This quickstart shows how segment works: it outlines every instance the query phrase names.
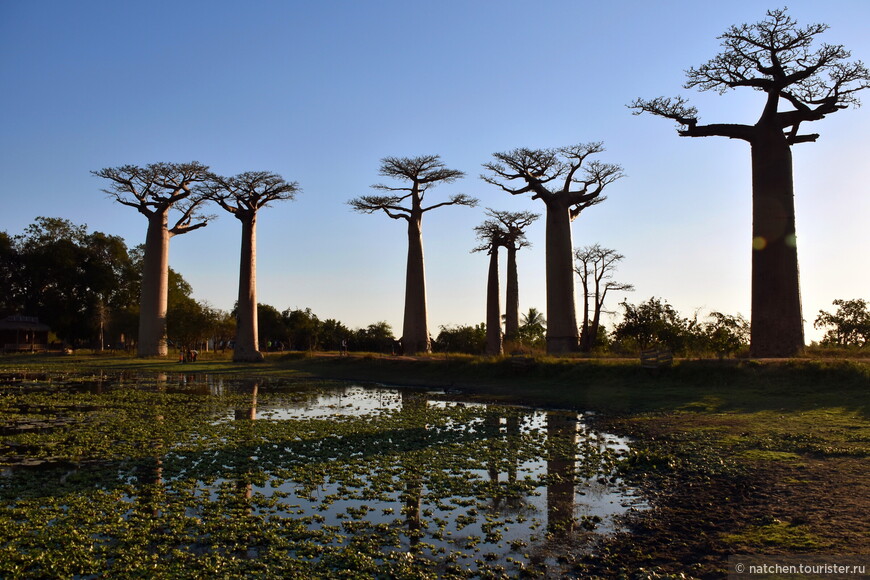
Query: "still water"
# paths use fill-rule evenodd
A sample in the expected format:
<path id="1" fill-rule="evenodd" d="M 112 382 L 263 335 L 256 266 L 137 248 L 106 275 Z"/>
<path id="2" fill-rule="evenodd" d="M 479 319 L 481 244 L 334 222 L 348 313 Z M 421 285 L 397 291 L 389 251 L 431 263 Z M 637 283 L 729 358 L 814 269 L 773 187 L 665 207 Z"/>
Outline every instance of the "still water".
<path id="1" fill-rule="evenodd" d="M 359 571 L 360 577 L 485 576 L 525 572 L 557 576 L 562 566 L 594 548 L 602 537 L 620 530 L 625 514 L 645 507 L 641 497 L 617 478 L 617 465 L 629 450 L 630 441 L 588 428 L 583 413 L 469 403 L 442 392 L 370 385 L 193 375 L 10 375 L 0 376 L 0 464 L 0 541 L 0 577 L 41 575 L 53 570 L 79 577 L 143 572 L 181 576 L 223 571 L 232 574 L 339 576 Z M 70 545 L 87 553 L 70 555 Z"/>

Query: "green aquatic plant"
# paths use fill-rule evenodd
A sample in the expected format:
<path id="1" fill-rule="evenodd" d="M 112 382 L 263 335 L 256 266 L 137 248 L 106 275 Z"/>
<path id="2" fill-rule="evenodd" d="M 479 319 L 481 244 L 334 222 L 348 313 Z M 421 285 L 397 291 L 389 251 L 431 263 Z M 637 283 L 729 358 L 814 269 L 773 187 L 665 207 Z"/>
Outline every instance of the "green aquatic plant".
<path id="1" fill-rule="evenodd" d="M 186 576 L 192 568 L 208 575 L 268 575 L 279 569 L 285 577 L 366 577 L 489 576 L 541 567 L 517 553 L 555 532 L 585 531 L 574 523 L 573 507 L 556 522 L 546 506 L 556 493 L 572 507 L 586 486 L 613 479 L 620 459 L 619 443 L 584 429 L 578 414 L 436 401 L 422 392 L 371 390 L 346 385 L 197 379 L 177 376 L 103 378 L 98 385 L 69 375 L 0 385 L 0 407 L 11 410 L 0 422 L 0 460 L 6 467 L 0 481 L 0 573 L 1 577 L 129 575 Z M 44 422 L 40 429 L 20 429 L 38 418 Z"/>

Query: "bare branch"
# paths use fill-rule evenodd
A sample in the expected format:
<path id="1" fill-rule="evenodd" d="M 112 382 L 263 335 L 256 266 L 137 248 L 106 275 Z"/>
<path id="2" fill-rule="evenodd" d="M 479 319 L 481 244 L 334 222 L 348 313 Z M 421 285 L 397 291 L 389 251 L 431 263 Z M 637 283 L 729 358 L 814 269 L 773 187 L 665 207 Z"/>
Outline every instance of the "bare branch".
<path id="1" fill-rule="evenodd" d="M 382 210 L 395 219 L 399 217 L 406 217 L 410 215 L 412 210 L 398 205 L 406 196 L 362 196 L 346 202 L 357 212 L 371 214 Z M 406 215 L 396 215 L 397 213 Z"/>
<path id="2" fill-rule="evenodd" d="M 199 185 L 198 189 L 206 199 L 216 202 L 221 207 L 238 218 L 254 215 L 260 209 L 275 201 L 292 200 L 301 191 L 297 182 L 287 182 L 279 174 L 263 171 L 252 171 L 241 173 L 232 177 L 226 177 L 211 173 L 206 181 Z"/>
<path id="3" fill-rule="evenodd" d="M 454 205 L 459 205 L 471 207 L 475 207 L 479 201 L 477 198 L 473 198 L 465 194 L 456 194 L 451 196 L 448 201 L 439 203 L 422 209 L 421 212 L 426 212 L 443 206 Z"/>
<path id="4" fill-rule="evenodd" d="M 379 191 L 407 193 L 400 195 L 361 196 L 347 202 L 354 210 L 363 213 L 373 213 L 382 209 L 390 218 L 418 219 L 424 212 L 448 205 L 457 205 L 474 206 L 478 201 L 464 194 L 454 194 L 448 201 L 436 204 L 426 208 L 422 206 L 425 194 L 429 188 L 443 182 L 450 183 L 464 176 L 463 172 L 445 167 L 437 154 L 411 158 L 387 157 L 381 160 L 379 174 L 409 183 L 406 187 L 377 184 L 370 187 Z M 406 201 L 411 203 L 409 207 L 398 205 Z"/>
<path id="5" fill-rule="evenodd" d="M 870 87 L 870 71 L 859 61 L 847 62 L 851 55 L 842 45 L 821 44 L 817 49 L 813 47 L 815 38 L 827 30 L 828 25 L 816 24 L 801 27 L 783 9 L 768 11 L 766 19 L 761 22 L 730 27 L 720 38 L 723 51 L 701 66 L 687 70 L 685 88 L 694 88 L 702 91 L 713 90 L 723 94 L 732 88 L 747 87 L 767 93 L 768 97 L 764 111 L 756 126 L 722 124 L 697 127 L 697 112 L 681 98 L 671 99 L 661 97 L 647 101 L 639 99 L 630 105 L 636 114 L 647 112 L 679 122 L 681 136 L 722 136 L 752 141 L 756 127 L 776 125 L 783 128 L 789 143 L 814 141 L 811 135 L 797 136 L 795 126 L 802 122 L 822 119 L 825 115 L 852 106 L 860 106 L 856 93 Z M 791 106 L 795 110 L 779 112 L 781 103 Z"/>
<path id="6" fill-rule="evenodd" d="M 154 163 L 143 167 L 129 165 L 92 171 L 92 174 L 110 181 L 110 188 L 102 190 L 118 202 L 136 209 L 147 217 L 176 208 L 183 212 L 176 227 L 179 234 L 196 228 L 191 227 L 194 220 L 201 219 L 194 209 L 200 204 L 201 193 L 192 191 L 192 187 L 206 179 L 209 167 L 194 161 L 189 163 Z M 176 205 L 188 199 L 190 204 Z"/>
<path id="7" fill-rule="evenodd" d="M 474 228 L 478 239 L 483 243 L 471 251 L 489 251 L 493 244 L 516 250 L 531 246 L 525 235 L 525 228 L 538 219 L 541 215 L 526 211 L 521 212 L 499 211 L 487 208 L 485 212 L 491 219 L 484 221 L 481 225 Z"/>

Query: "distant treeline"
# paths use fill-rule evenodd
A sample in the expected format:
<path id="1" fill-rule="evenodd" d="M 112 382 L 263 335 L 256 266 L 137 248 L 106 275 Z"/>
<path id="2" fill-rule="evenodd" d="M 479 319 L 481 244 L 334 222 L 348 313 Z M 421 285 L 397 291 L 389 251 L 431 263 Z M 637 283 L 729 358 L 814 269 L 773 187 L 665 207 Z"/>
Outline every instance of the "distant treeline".
<path id="1" fill-rule="evenodd" d="M 39 217 L 18 236 L 0 232 L 0 318 L 16 313 L 36 317 L 51 327 L 55 344 L 91 348 L 131 348 L 137 334 L 142 263 L 141 245 L 129 250 L 122 238 L 93 231 L 64 219 Z M 730 356 L 742 352 L 748 345 L 749 323 L 741 316 L 713 312 L 703 319 L 683 317 L 666 301 L 655 297 L 636 305 L 622 301 L 622 319 L 610 329 L 600 326 L 595 341 L 595 352 L 633 353 L 645 348 L 665 348 L 676 354 Z M 332 318 L 321 319 L 309 308 L 279 310 L 271 305 L 258 304 L 259 340 L 263 351 L 296 350 L 340 351 L 344 343 L 348 350 L 400 354 L 401 340 L 386 321 L 379 321 L 355 330 Z M 192 297 L 193 290 L 180 274 L 170 269 L 169 284 L 168 335 L 175 347 L 230 348 L 236 328 L 234 313 L 212 307 Z M 870 314 L 865 299 L 837 300 L 835 313 L 820 311 L 814 325 L 827 330 L 822 345 L 865 347 L 870 341 Z M 437 352 L 483 353 L 486 346 L 486 324 L 441 326 L 432 348 Z M 515 340 L 505 346 L 508 353 L 534 353 L 546 350 L 546 320 L 537 309 L 531 308 L 521 316 L 520 330 Z"/>

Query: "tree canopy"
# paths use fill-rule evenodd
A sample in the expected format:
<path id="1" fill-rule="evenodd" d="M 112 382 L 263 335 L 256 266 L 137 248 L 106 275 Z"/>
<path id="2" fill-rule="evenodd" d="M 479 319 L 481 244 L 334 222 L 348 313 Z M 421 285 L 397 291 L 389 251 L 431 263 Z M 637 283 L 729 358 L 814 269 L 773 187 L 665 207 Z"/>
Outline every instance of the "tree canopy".
<path id="1" fill-rule="evenodd" d="M 687 69 L 685 89 L 712 90 L 722 94 L 737 88 L 748 88 L 766 93 L 767 97 L 764 109 L 756 125 L 728 124 L 699 125 L 698 111 L 683 97 L 660 97 L 648 100 L 637 99 L 630 106 L 636 114 L 647 112 L 676 121 L 680 125 L 679 135 L 693 137 L 722 136 L 750 141 L 758 140 L 758 134 L 754 127 L 771 127 L 781 130 L 788 144 L 815 141 L 820 135 L 813 133 L 801 133 L 801 124 L 822 119 L 828 114 L 860 104 L 856 93 L 870 86 L 870 73 L 861 61 L 847 61 L 852 55 L 841 45 L 822 44 L 814 48 L 815 39 L 829 28 L 824 24 L 812 24 L 801 28 L 783 9 L 767 11 L 767 18 L 757 23 L 731 26 L 720 38 L 723 51 L 705 64 Z"/>

